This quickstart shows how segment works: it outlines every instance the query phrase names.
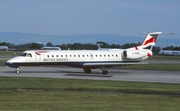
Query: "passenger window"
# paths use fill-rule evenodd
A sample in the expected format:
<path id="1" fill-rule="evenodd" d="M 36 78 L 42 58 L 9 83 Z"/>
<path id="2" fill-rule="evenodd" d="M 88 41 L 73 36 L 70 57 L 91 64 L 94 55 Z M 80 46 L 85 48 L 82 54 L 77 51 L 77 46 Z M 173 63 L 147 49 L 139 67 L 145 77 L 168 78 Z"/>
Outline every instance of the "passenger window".
<path id="1" fill-rule="evenodd" d="M 55 56 L 58 57 L 58 55 Z"/>

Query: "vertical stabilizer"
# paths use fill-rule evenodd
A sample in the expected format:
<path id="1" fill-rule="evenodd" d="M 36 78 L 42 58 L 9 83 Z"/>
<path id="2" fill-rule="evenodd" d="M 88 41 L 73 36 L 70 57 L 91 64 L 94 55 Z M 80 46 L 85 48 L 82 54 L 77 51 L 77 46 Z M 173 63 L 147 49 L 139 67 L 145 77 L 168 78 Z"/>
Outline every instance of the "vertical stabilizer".
<path id="1" fill-rule="evenodd" d="M 158 35 L 162 34 L 162 32 L 151 32 L 153 33 L 148 33 L 145 39 L 141 45 L 141 46 L 139 47 L 144 48 L 151 46 L 151 50 L 154 45 L 155 47 L 155 45 Z"/>

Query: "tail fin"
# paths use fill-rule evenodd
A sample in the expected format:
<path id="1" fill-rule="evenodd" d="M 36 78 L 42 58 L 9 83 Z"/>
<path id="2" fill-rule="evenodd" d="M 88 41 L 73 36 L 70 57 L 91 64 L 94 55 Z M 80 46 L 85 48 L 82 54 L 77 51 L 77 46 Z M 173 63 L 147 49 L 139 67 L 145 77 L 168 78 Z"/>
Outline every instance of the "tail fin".
<path id="1" fill-rule="evenodd" d="M 145 39 L 141 45 L 141 46 L 139 47 L 144 48 L 151 46 L 151 50 L 154 45 L 155 47 L 156 40 L 158 36 L 159 35 L 163 33 L 161 32 L 151 32 L 153 33 L 148 33 Z"/>
<path id="2" fill-rule="evenodd" d="M 126 49 L 124 53 L 123 51 L 123 54 L 126 54 L 128 50 L 130 52 L 136 51 L 134 52 L 139 52 L 139 54 L 142 54 L 141 57 L 138 58 L 145 59 L 153 55 L 152 49 L 154 45 L 155 47 L 156 40 L 158 35 L 163 33 L 161 32 L 151 32 L 153 33 L 148 33 L 145 39 L 140 46 L 138 46 L 131 48 Z M 124 57 L 127 55 L 123 55 Z M 150 50 L 149 48 L 150 46 Z M 134 55 L 133 56 L 134 58 Z"/>

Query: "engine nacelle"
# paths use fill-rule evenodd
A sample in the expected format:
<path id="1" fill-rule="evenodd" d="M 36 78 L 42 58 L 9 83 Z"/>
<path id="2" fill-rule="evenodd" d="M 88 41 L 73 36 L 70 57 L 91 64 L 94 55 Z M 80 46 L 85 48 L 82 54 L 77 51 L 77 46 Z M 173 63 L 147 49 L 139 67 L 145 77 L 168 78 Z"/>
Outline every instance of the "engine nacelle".
<path id="1" fill-rule="evenodd" d="M 126 59 L 138 59 L 143 58 L 148 56 L 148 53 L 144 51 L 140 50 L 125 50 L 124 52 L 123 50 L 122 56 Z"/>

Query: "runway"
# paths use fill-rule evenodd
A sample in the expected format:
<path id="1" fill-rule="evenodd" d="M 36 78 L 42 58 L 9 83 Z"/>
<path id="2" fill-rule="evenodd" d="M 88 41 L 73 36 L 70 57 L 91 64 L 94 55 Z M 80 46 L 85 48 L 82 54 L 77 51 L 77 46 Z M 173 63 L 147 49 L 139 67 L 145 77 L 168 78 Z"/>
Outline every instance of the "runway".
<path id="1" fill-rule="evenodd" d="M 108 75 L 103 75 L 100 73 L 100 69 L 96 69 L 92 70 L 92 74 L 88 74 L 84 73 L 82 69 L 78 68 L 70 68 L 65 67 L 61 68 L 57 67 L 58 68 L 52 67 L 21 67 L 20 69 L 20 73 L 18 74 L 14 73 L 15 69 L 14 68 L 0 67 L 0 76 L 19 77 L 34 77 L 53 78 L 60 78 L 77 79 L 81 79 L 100 80 L 106 80 L 125 81 L 129 81 L 148 82 L 169 83 L 175 83 L 180 84 L 180 72 L 178 71 L 164 71 L 146 70 L 137 70 L 113 69 L 115 68 L 108 69 L 109 73 Z"/>

